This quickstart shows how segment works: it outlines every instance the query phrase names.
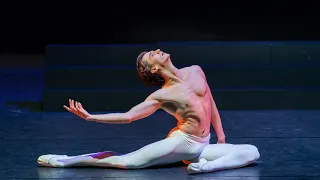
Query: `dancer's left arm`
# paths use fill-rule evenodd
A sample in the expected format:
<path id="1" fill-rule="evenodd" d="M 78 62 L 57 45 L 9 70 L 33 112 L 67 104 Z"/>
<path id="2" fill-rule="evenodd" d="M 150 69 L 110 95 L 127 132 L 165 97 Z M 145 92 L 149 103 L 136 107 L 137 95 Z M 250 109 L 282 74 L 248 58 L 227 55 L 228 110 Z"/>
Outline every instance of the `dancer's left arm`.
<path id="1" fill-rule="evenodd" d="M 218 140 L 217 144 L 218 143 L 225 143 L 225 135 L 222 124 L 220 115 L 218 109 L 214 100 L 209 86 L 207 82 L 207 89 L 207 90 L 209 94 L 210 98 L 211 106 L 211 110 L 212 114 L 211 121 L 217 136 Z M 194 67 L 198 73 L 200 73 L 205 80 L 207 81 L 206 78 L 205 74 L 201 67 L 199 66 L 194 66 Z"/>

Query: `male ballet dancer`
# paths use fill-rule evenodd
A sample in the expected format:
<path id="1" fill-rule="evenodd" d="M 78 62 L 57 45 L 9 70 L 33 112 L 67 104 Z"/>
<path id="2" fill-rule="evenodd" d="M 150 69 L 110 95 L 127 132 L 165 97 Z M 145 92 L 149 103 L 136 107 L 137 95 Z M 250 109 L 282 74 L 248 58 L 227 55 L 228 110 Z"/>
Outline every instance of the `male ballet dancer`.
<path id="1" fill-rule="evenodd" d="M 101 152 L 76 156 L 58 155 L 43 155 L 38 158 L 38 164 L 51 167 L 66 167 L 82 165 L 105 167 L 112 167 L 126 169 L 135 169 L 148 167 L 156 165 L 162 165 L 182 161 L 188 165 L 187 170 L 188 173 L 202 173 L 215 171 L 219 170 L 243 167 L 259 159 L 260 155 L 258 150 L 254 145 L 246 144 L 241 144 L 237 145 L 225 143 L 225 135 L 222 126 L 220 116 L 205 77 L 203 70 L 198 65 L 177 69 L 171 62 L 170 55 L 159 50 L 140 53 L 137 59 L 137 69 L 139 77 L 146 83 L 150 85 L 161 86 L 161 88 L 151 94 L 142 102 L 124 113 L 96 114 L 89 114 L 82 106 L 80 102 L 74 102 L 74 100 L 69 100 L 69 106 L 64 106 L 65 109 L 86 120 L 104 123 L 132 123 L 137 120 L 144 118 L 152 114 L 160 108 L 172 115 L 177 119 L 178 125 L 170 131 L 168 137 L 164 139 L 145 146 L 140 149 L 130 153 L 122 155 L 117 155 L 110 152 Z M 209 144 L 210 136 L 210 126 L 211 122 L 217 135 L 218 140 L 217 144 Z"/>

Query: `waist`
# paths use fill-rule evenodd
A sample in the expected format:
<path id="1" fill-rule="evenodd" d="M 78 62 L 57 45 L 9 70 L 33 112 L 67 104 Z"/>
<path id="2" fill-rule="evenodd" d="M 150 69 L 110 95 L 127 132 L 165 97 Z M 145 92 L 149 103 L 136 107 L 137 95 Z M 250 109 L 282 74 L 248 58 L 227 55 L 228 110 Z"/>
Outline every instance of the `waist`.
<path id="1" fill-rule="evenodd" d="M 192 122 L 186 121 L 186 122 L 178 124 L 177 127 L 182 131 L 187 134 L 190 134 L 199 137 L 203 138 L 207 137 L 210 133 L 210 126 L 204 125 L 206 124 L 201 124 L 197 122 Z"/>
<path id="2" fill-rule="evenodd" d="M 202 143 L 209 142 L 211 137 L 211 136 L 210 132 L 206 137 L 201 137 L 190 134 L 179 129 L 174 130 L 173 132 L 171 132 L 169 136 L 174 136 L 178 134 L 183 136 L 188 139 L 194 140 L 194 141 Z"/>
<path id="3" fill-rule="evenodd" d="M 199 142 L 208 142 L 210 140 L 211 136 L 210 132 L 207 136 L 203 137 L 196 136 L 189 133 L 183 131 L 179 129 L 179 132 L 191 139 L 196 141 Z"/>

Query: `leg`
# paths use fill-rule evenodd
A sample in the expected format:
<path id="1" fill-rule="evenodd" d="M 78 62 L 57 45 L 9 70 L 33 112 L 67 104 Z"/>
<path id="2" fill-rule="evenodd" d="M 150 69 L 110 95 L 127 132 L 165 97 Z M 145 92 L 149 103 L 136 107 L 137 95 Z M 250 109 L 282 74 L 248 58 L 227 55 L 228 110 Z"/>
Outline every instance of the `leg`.
<path id="1" fill-rule="evenodd" d="M 205 147 L 199 158 L 199 162 L 189 164 L 188 169 L 188 173 L 194 173 L 209 172 L 227 169 L 231 169 L 236 168 L 247 166 L 255 161 L 260 158 L 260 154 L 256 146 L 244 144 L 243 145 L 221 144 L 210 144 L 206 147 Z"/>
<path id="2" fill-rule="evenodd" d="M 93 165 L 93 163 L 100 159 L 116 155 L 119 155 L 119 153 L 108 151 L 104 152 L 99 152 L 87 154 L 73 156 L 61 155 L 56 155 L 52 154 L 44 155 L 40 156 L 37 161 L 39 165 L 43 166 L 52 167 L 62 167 L 81 166 L 88 166 Z"/>
<path id="3" fill-rule="evenodd" d="M 160 165 L 169 164 L 173 163 L 178 162 L 186 158 L 191 158 L 196 156 L 195 149 L 199 147 L 188 146 L 181 137 L 177 136 L 178 137 L 169 137 L 165 139 L 148 145 L 136 151 L 120 156 L 113 156 L 106 158 L 100 160 L 96 162 L 96 166 L 109 167 L 113 167 L 125 169 L 133 169 L 144 168 L 156 165 Z"/>
<path id="4" fill-rule="evenodd" d="M 126 169 L 132 169 L 143 168 L 155 165 L 159 165 L 168 164 L 180 161 L 184 159 L 190 159 L 196 157 L 198 153 L 198 149 L 203 149 L 198 145 L 193 145 L 189 146 L 190 143 L 185 140 L 182 136 L 176 135 L 178 136 L 172 136 L 165 139 L 148 145 L 136 151 L 123 155 L 115 155 L 107 156 L 103 154 L 98 155 L 100 154 L 83 155 L 71 157 L 67 156 L 59 156 L 51 157 L 51 159 L 47 160 L 49 165 L 55 167 L 67 167 L 79 165 L 85 165 L 103 167 L 112 167 Z"/>

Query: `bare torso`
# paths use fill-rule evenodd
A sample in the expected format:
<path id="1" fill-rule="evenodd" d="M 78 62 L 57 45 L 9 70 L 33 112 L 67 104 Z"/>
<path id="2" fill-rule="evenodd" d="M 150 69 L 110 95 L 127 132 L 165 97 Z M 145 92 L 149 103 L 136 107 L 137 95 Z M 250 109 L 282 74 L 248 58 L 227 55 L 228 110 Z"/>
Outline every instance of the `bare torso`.
<path id="1" fill-rule="evenodd" d="M 173 85 L 166 88 L 163 88 L 156 92 L 157 99 L 162 103 L 161 109 L 162 109 L 172 115 L 177 119 L 178 123 L 176 128 L 178 128 L 182 131 L 199 137 L 206 137 L 210 133 L 211 113 L 211 105 L 210 96 L 207 83 L 204 77 L 197 71 L 195 66 L 191 66 L 179 70 L 184 74 L 182 82 Z"/>

